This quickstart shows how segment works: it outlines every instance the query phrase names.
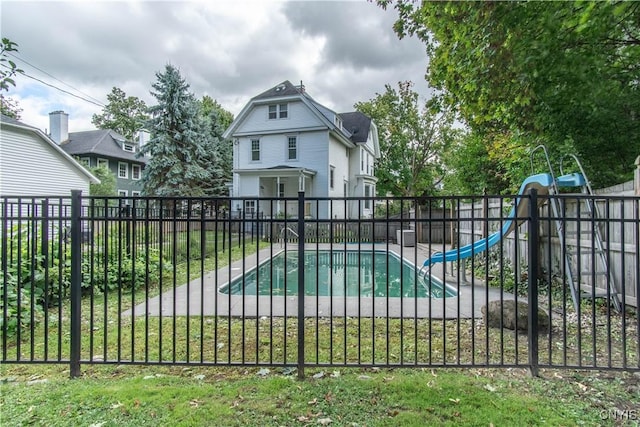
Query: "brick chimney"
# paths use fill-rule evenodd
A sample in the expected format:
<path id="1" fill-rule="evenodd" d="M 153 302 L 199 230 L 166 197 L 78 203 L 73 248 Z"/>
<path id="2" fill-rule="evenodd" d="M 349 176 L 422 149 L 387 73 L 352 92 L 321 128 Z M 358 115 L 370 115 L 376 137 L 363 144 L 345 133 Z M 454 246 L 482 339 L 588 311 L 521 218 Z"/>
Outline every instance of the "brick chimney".
<path id="1" fill-rule="evenodd" d="M 69 133 L 68 130 L 68 114 L 61 110 L 60 110 L 49 113 L 50 123 L 50 136 L 52 140 L 58 144 L 68 140 Z"/>

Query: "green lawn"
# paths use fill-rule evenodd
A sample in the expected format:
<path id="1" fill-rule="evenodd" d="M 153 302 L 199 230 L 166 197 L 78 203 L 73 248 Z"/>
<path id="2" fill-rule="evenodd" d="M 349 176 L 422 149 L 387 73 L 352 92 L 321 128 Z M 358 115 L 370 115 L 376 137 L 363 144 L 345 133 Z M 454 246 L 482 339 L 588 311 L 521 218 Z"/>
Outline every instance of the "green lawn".
<path id="1" fill-rule="evenodd" d="M 523 369 L 430 369 L 408 368 L 395 369 L 331 368 L 325 370 L 306 368 L 306 380 L 298 381 L 295 372 L 281 368 L 187 367 L 134 366 L 116 363 L 105 365 L 82 364 L 82 378 L 69 380 L 69 365 L 0 365 L 0 426 L 195 426 L 254 425 L 293 426 L 318 425 L 344 426 L 425 425 L 513 426 L 536 425 L 637 425 L 640 414 L 640 374 L 613 372 L 542 371 L 542 378 L 530 378 Z M 83 360 L 107 355 L 106 360 L 117 361 L 116 353 L 139 362 L 145 359 L 145 344 L 151 360 L 171 361 L 173 344 L 177 360 L 185 360 L 187 352 L 197 361 L 201 354 L 208 361 L 267 361 L 272 355 L 278 362 L 296 363 L 296 319 L 176 318 L 120 318 L 121 311 L 161 291 L 156 285 L 149 288 L 125 292 L 120 300 L 115 292 L 82 299 Z M 355 363 L 362 359 L 396 363 L 401 353 L 405 362 L 431 360 L 435 363 L 501 362 L 500 353 L 506 358 L 502 363 L 527 360 L 526 336 L 505 335 L 468 320 L 432 321 L 338 318 L 333 321 L 311 318 L 306 321 L 308 349 L 318 360 Z M 44 341 L 49 340 L 49 351 L 54 353 L 61 339 L 61 357 L 68 357 L 69 337 L 63 324 L 58 335 L 58 326 L 53 320 L 46 331 L 41 323 L 34 329 L 34 355 L 42 358 Z M 210 258 L 179 264 L 170 273 L 170 279 L 179 285 L 216 266 Z M 553 360 L 565 358 L 575 363 L 575 343 L 541 338 Z M 581 336 L 584 341 L 618 345 L 619 329 L 597 328 L 598 336 Z M 219 258 L 218 267 L 257 250 L 254 244 L 242 250 L 236 247 Z M 636 348 L 628 342 L 623 352 L 629 360 L 637 360 Z M 21 351 L 30 351 L 30 335 L 23 334 Z M 619 360 L 620 353 L 599 355 Z M 637 324 L 625 324 L 632 336 Z M 415 336 L 430 336 L 429 340 L 413 341 Z M 490 339 L 492 352 L 482 345 Z M 9 355 L 17 349 L 9 343 Z M 588 362 L 589 353 L 579 355 Z M 115 332 L 120 322 L 121 337 Z M 93 333 L 93 344 L 86 338 Z"/>
<path id="2" fill-rule="evenodd" d="M 306 381 L 298 381 L 295 374 L 276 369 L 267 370 L 231 368 L 160 368 L 121 366 L 104 366 L 85 368 L 82 379 L 68 379 L 67 367 L 6 366 L 2 367 L 0 410 L 3 426 L 31 425 L 44 426 L 177 426 L 244 425 L 277 426 L 330 425 L 334 426 L 437 425 L 499 426 L 550 425 L 634 425 L 631 419 L 640 415 L 640 377 L 629 374 L 610 374 L 563 371 L 543 372 L 543 378 L 531 378 L 522 370 L 441 369 L 437 370 L 404 369 L 388 370 L 355 369 L 322 371 L 309 371 Z"/>

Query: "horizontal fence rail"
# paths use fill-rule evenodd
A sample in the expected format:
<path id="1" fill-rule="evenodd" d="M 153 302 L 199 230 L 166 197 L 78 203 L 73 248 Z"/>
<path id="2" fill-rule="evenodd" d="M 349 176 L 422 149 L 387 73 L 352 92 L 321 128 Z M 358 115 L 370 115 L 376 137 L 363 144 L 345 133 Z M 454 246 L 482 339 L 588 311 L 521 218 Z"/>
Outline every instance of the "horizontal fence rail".
<path id="1" fill-rule="evenodd" d="M 0 197 L 1 333 L 3 363 L 69 363 L 72 377 L 79 375 L 82 364 L 118 364 L 282 367 L 303 376 L 305 367 L 493 367 L 562 368 L 640 370 L 640 329 L 638 325 L 637 296 L 640 291 L 640 197 L 527 195 L 477 198 L 444 197 L 418 201 L 407 198 L 323 198 L 311 197 L 239 199 L 217 198 L 88 197 L 76 192 L 70 197 Z M 577 205 L 597 204 L 600 216 L 587 218 Z M 510 214 L 514 199 L 528 208 Z M 604 245 L 597 246 L 596 228 Z M 549 206 L 560 206 L 559 216 Z"/>

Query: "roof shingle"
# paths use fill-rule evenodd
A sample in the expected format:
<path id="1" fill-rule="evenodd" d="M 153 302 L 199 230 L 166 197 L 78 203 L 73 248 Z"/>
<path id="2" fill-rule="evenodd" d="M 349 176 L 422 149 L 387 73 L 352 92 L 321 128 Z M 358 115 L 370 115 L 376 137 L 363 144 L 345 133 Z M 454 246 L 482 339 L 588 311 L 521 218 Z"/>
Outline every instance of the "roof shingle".
<path id="1" fill-rule="evenodd" d="M 69 139 L 60 145 L 63 150 L 72 155 L 80 156 L 92 154 L 146 164 L 148 160 L 144 157 L 140 157 L 135 153 L 128 152 L 123 150 L 122 144 L 125 140 L 124 137 L 112 130 L 93 130 L 87 131 L 69 133 Z M 137 147 L 137 144 L 131 143 L 131 144 Z"/>

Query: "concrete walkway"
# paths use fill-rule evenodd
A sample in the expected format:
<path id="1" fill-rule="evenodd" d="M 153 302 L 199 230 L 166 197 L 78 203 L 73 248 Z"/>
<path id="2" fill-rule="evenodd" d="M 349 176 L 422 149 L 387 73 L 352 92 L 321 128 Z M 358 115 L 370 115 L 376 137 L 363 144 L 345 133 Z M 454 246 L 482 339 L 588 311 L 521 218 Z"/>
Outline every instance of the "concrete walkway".
<path id="1" fill-rule="evenodd" d="M 257 296 L 228 295 L 217 290 L 232 279 L 240 276 L 284 249 L 280 244 L 273 244 L 239 261 L 177 287 L 137 305 L 133 309 L 123 312 L 123 316 L 142 316 L 146 313 L 150 316 L 215 316 L 261 317 L 266 316 L 298 316 L 297 296 Z M 499 289 L 487 288 L 478 280 L 471 284 L 447 275 L 447 284 L 457 292 L 457 297 L 437 298 L 420 298 L 350 297 L 339 296 L 327 297 L 305 296 L 304 316 L 391 317 L 447 319 L 481 317 L 481 307 L 493 300 L 514 298 L 513 294 L 501 293 Z M 419 244 L 415 247 L 404 247 L 394 244 L 335 244 L 331 246 L 334 250 L 348 249 L 375 250 L 386 250 L 396 253 L 408 261 L 420 267 L 430 253 L 443 249 L 442 245 Z M 432 275 L 442 279 L 444 266 L 436 263 L 432 268 Z M 329 249 L 329 244 L 306 245 L 307 249 Z M 296 244 L 287 244 L 287 250 L 296 250 Z"/>

